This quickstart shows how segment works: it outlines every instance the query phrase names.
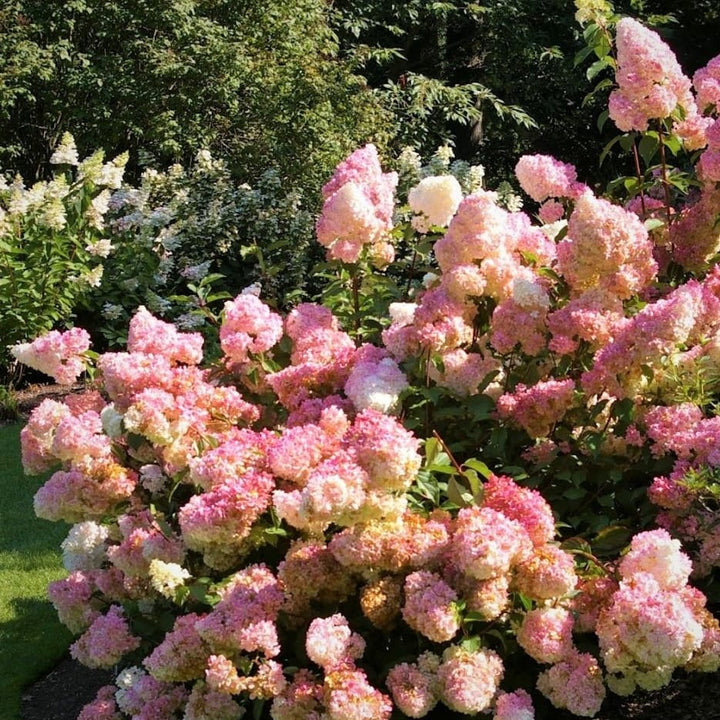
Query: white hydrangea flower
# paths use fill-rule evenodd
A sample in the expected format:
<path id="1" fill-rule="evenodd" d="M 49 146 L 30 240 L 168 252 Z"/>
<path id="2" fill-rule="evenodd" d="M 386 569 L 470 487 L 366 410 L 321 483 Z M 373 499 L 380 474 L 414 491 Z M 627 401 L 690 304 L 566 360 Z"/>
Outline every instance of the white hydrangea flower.
<path id="1" fill-rule="evenodd" d="M 544 287 L 537 283 L 524 278 L 517 278 L 514 282 L 512 292 L 512 299 L 520 306 L 526 309 L 548 310 L 550 306 L 550 299 L 548 294 Z"/>
<path id="2" fill-rule="evenodd" d="M 109 239 L 105 238 L 89 244 L 85 248 L 91 255 L 103 258 L 108 257 L 114 247 Z"/>
<path id="3" fill-rule="evenodd" d="M 54 230 L 60 230 L 64 228 L 67 222 L 65 208 L 62 202 L 58 199 L 53 199 L 45 205 L 43 215 L 43 222 L 50 228 Z"/>
<path id="4" fill-rule="evenodd" d="M 110 199 L 111 195 L 109 190 L 105 189 L 96 197 L 93 200 L 85 215 L 89 224 L 96 229 L 103 230 L 105 225 L 104 220 L 104 215 L 108 212 Z"/>
<path id="5" fill-rule="evenodd" d="M 98 150 L 92 155 L 81 162 L 78 167 L 78 179 L 86 178 L 97 185 L 102 172 L 104 156 L 104 151 Z"/>
<path id="6" fill-rule="evenodd" d="M 51 157 L 49 163 L 56 165 L 65 164 L 73 166 L 77 166 L 79 161 L 77 148 L 73 136 L 69 132 L 65 132 L 62 137 L 60 143 Z"/>
<path id="7" fill-rule="evenodd" d="M 116 411 L 114 404 L 111 403 L 104 408 L 103 409 L 100 414 L 103 431 L 109 437 L 113 439 L 121 436 L 123 431 L 123 415 Z"/>
<path id="8" fill-rule="evenodd" d="M 359 363 L 352 370 L 344 388 L 346 394 L 358 411 L 372 409 L 387 414 L 394 412 L 398 405 L 400 393 L 408 387 L 407 379 L 395 361 L 390 358 L 386 358 L 377 363 Z"/>
<path id="9" fill-rule="evenodd" d="M 83 280 L 91 287 L 98 287 L 100 286 L 104 270 L 103 265 L 99 265 L 94 268 L 87 274 L 83 276 Z"/>
<path id="10" fill-rule="evenodd" d="M 463 196 L 460 184 L 453 174 L 425 177 L 420 183 L 411 189 L 408 196 L 408 202 L 415 215 L 411 221 L 412 226 L 421 233 L 427 233 L 431 226 L 447 227 L 455 214 Z"/>
<path id="11" fill-rule="evenodd" d="M 173 598 L 177 588 L 182 586 L 191 575 L 187 570 L 177 563 L 168 563 L 156 558 L 150 561 L 149 572 L 149 577 L 152 587 L 161 594 L 169 599 Z"/>
<path id="12" fill-rule="evenodd" d="M 76 524 L 71 528 L 66 538 L 61 544 L 64 567 L 70 572 L 77 570 L 90 570 L 100 568 L 105 558 L 105 543 L 109 534 L 108 528 L 93 521 L 85 521 Z"/>
<path id="13" fill-rule="evenodd" d="M 562 219 L 555 222 L 541 226 L 540 228 L 547 238 L 554 241 L 559 234 L 567 225 L 567 219 Z"/>
<path id="14" fill-rule="evenodd" d="M 115 681 L 116 686 L 118 689 L 115 694 L 115 699 L 120 710 L 127 712 L 131 712 L 134 706 L 133 696 L 128 697 L 130 691 L 136 684 L 141 679 L 147 675 L 143 669 L 137 666 L 133 666 L 124 669 L 119 673 Z"/>
<path id="15" fill-rule="evenodd" d="M 196 157 L 196 161 L 198 165 L 203 166 L 210 166 L 212 163 L 212 156 L 209 150 L 205 149 L 197 151 Z"/>
<path id="16" fill-rule="evenodd" d="M 468 174 L 468 191 L 471 193 L 475 192 L 483 187 L 483 183 L 485 175 L 485 170 L 483 165 L 474 165 L 470 167 Z"/>

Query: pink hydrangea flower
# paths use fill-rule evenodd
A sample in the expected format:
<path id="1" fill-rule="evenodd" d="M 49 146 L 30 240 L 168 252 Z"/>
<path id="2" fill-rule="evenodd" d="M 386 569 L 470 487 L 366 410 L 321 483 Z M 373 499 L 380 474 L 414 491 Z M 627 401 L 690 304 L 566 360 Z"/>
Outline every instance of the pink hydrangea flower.
<path id="1" fill-rule="evenodd" d="M 127 346 L 128 352 L 136 352 L 163 356 L 172 362 L 178 362 L 195 365 L 201 362 L 203 357 L 202 349 L 203 339 L 201 333 L 180 333 L 173 324 L 162 321 L 154 317 L 145 307 L 141 306 L 131 320 L 129 326 Z"/>
<path id="2" fill-rule="evenodd" d="M 426 667 L 421 668 L 419 663 L 402 663 L 393 667 L 388 674 L 386 681 L 394 702 L 398 709 L 407 716 L 413 718 L 421 718 L 428 714 L 436 705 L 439 699 L 439 687 L 435 672 L 439 663 L 437 656 L 431 656 L 435 659 L 430 668 Z M 425 667 L 427 664 L 427 657 L 431 653 L 425 653 Z"/>
<path id="3" fill-rule="evenodd" d="M 118 505 L 130 497 L 137 483 L 137 475 L 131 470 L 109 459 L 88 459 L 81 465 L 76 466 L 67 471 L 57 471 L 34 495 L 34 509 L 37 516 L 49 520 L 61 520 L 72 523 L 88 520 L 99 520 L 105 515 L 113 513 Z"/>
<path id="4" fill-rule="evenodd" d="M 469 303 L 454 301 L 444 289 L 438 288 L 424 293 L 414 314 L 413 322 L 418 343 L 421 347 L 437 352 L 441 352 L 454 349 L 471 341 L 472 337 L 472 327 L 471 323 L 474 309 Z"/>
<path id="5" fill-rule="evenodd" d="M 697 104 L 701 111 L 705 111 L 711 107 L 720 108 L 720 55 L 711 59 L 706 66 L 697 70 L 693 77 L 693 82 L 697 95 Z"/>
<path id="6" fill-rule="evenodd" d="M 111 443 L 109 438 L 104 434 L 101 420 L 99 414 L 91 410 L 77 415 L 68 415 L 61 419 L 56 427 L 51 450 L 54 457 L 62 461 L 79 462 L 86 458 L 104 458 L 109 456 L 111 451 Z"/>
<path id="7" fill-rule="evenodd" d="M 703 629 L 694 612 L 676 588 L 668 589 L 661 587 L 653 575 L 645 572 L 637 572 L 622 581 L 610 604 L 600 612 L 596 627 L 604 664 L 609 672 L 620 674 L 631 684 L 627 691 L 631 693 L 635 682 L 644 686 L 643 673 L 662 668 L 666 669 L 660 686 L 668 682 L 673 668 L 681 666 L 688 662 L 703 641 Z"/>
<path id="8" fill-rule="evenodd" d="M 520 486 L 511 477 L 492 474 L 484 485 L 483 507 L 491 508 L 502 513 L 507 517 L 518 522 L 524 527 L 535 546 L 541 546 L 552 540 L 555 534 L 555 522 L 551 507 L 538 491 Z"/>
<path id="9" fill-rule="evenodd" d="M 363 573 L 368 566 L 393 572 L 403 569 L 435 569 L 448 545 L 448 529 L 442 519 L 433 517 L 426 519 L 414 513 L 407 512 L 401 517 L 357 525 L 333 536 L 329 544 L 330 551 L 339 563 L 347 568 Z"/>
<path id="10" fill-rule="evenodd" d="M 269 508 L 276 481 L 269 474 L 257 471 L 250 471 L 232 479 L 214 486 L 209 491 L 192 497 L 180 510 L 178 518 L 184 541 L 189 548 L 204 553 L 205 561 L 212 566 L 229 567 L 243 551 L 244 541 L 258 517 Z"/>
<path id="11" fill-rule="evenodd" d="M 475 352 L 468 352 L 459 348 L 443 353 L 440 357 L 442 364 L 442 371 L 433 364 L 430 365 L 428 372 L 430 378 L 440 386 L 447 388 L 460 397 L 465 397 L 477 394 L 480 386 L 487 377 L 494 375 L 496 380 L 502 373 L 501 363 L 489 354 L 485 355 Z"/>
<path id="12" fill-rule="evenodd" d="M 515 174 L 523 190 L 533 199 L 538 202 L 542 202 L 549 197 L 556 198 L 566 197 L 573 198 L 580 194 L 582 186 L 577 182 L 577 174 L 575 168 L 570 164 L 561 162 L 550 156 L 536 154 L 522 156 L 515 167 Z"/>
<path id="13" fill-rule="evenodd" d="M 238 295 L 234 300 L 225 303 L 220 335 L 221 346 L 225 354 L 232 362 L 243 363 L 248 361 L 250 353 L 257 354 L 265 352 L 274 346 L 282 337 L 283 327 L 282 319 L 278 314 L 271 311 L 269 307 L 253 294 L 246 293 Z"/>
<path id="14" fill-rule="evenodd" d="M 425 571 L 418 571 L 408 575 L 405 581 L 405 603 L 402 610 L 403 618 L 409 626 L 435 642 L 445 642 L 451 640 L 457 633 L 460 628 L 459 614 L 455 604 L 458 599 L 456 592 L 437 574 Z"/>
<path id="15" fill-rule="evenodd" d="M 231 582 L 224 587 L 221 600 L 210 612 L 195 623 L 195 628 L 214 653 L 231 656 L 240 649 L 246 652 L 261 652 L 267 658 L 272 658 L 280 652 L 276 624 L 277 615 L 283 603 L 283 593 L 276 578 L 266 565 L 248 565 L 231 577 Z"/>
<path id="16" fill-rule="evenodd" d="M 514 580 L 515 587 L 529 597 L 540 600 L 563 597 L 571 593 L 575 588 L 578 579 L 575 571 L 573 556 L 554 545 L 547 544 L 534 548 L 532 554 L 517 565 Z"/>
<path id="17" fill-rule="evenodd" d="M 279 694 L 273 699 L 271 709 L 271 717 L 275 720 L 321 720 L 323 696 L 323 686 L 308 669 L 300 669 L 294 676 L 292 682 Z"/>
<path id="18" fill-rule="evenodd" d="M 176 618 L 172 630 L 166 633 L 163 639 L 143 661 L 143 664 L 155 679 L 165 682 L 185 682 L 203 678 L 208 658 L 211 653 L 210 647 L 203 639 L 195 627 L 201 617 L 193 612 Z"/>
<path id="19" fill-rule="evenodd" d="M 351 454 L 343 451 L 339 451 L 313 469 L 301 491 L 290 491 L 276 490 L 273 494 L 273 503 L 279 516 L 295 527 L 322 530 L 330 524 L 348 525 L 354 522 L 356 513 L 367 500 L 368 475 Z"/>
<path id="20" fill-rule="evenodd" d="M 49 399 L 45 399 L 33 410 L 27 423 L 21 431 L 20 437 L 23 468 L 28 475 L 37 475 L 51 468 L 59 462 L 52 451 L 55 433 L 58 426 L 63 419 L 71 416 L 71 411 L 65 404 Z"/>
<path id="21" fill-rule="evenodd" d="M 324 460 L 331 456 L 340 446 L 339 442 L 328 436 L 319 425 L 312 423 L 285 429 L 280 437 L 269 451 L 268 458 L 272 472 L 279 477 L 292 482 L 300 487 L 304 486 L 311 471 Z"/>
<path id="22" fill-rule="evenodd" d="M 461 509 L 457 518 L 456 528 L 451 540 L 451 545 L 454 561 L 462 572 L 473 578 L 482 580 L 504 574 L 531 552 L 532 544 L 527 532 L 520 523 L 491 508 L 470 507 Z"/>
<path id="23" fill-rule="evenodd" d="M 622 578 L 630 578 L 638 573 L 648 573 L 653 576 L 663 589 L 671 590 L 675 589 L 679 590 L 685 586 L 692 570 L 692 564 L 688 556 L 681 551 L 681 545 L 679 541 L 671 538 L 668 532 L 663 529 L 639 533 L 632 538 L 630 551 L 620 560 L 618 569 Z"/>
<path id="24" fill-rule="evenodd" d="M 600 709 L 605 696 L 605 689 L 601 670 L 595 658 L 591 654 L 574 652 L 567 658 L 541 673 L 537 682 L 537 686 L 541 693 L 547 697 L 556 708 L 569 710 L 573 714 L 583 717 L 593 717 Z"/>
<path id="25" fill-rule="evenodd" d="M 317 222 L 316 229 L 318 241 L 328 249 L 328 258 L 348 263 L 357 262 L 365 245 L 372 245 L 378 242 L 390 228 L 388 223 L 377 215 L 375 206 L 361 184 L 350 180 L 325 200 L 322 214 Z"/>
<path id="26" fill-rule="evenodd" d="M 115 695 L 117 703 L 121 710 L 135 720 L 151 720 L 162 717 L 171 717 L 183 708 L 188 697 L 185 687 L 162 682 L 146 674 L 138 668 L 130 668 L 119 675 L 116 682 L 119 688 Z"/>
<path id="27" fill-rule="evenodd" d="M 126 654 L 140 646 L 140 639 L 132 635 L 123 611 L 120 606 L 114 605 L 108 609 L 107 614 L 98 616 L 84 634 L 71 646 L 70 651 L 73 658 L 90 668 L 111 668 Z"/>
<path id="28" fill-rule="evenodd" d="M 352 631 L 345 617 L 339 613 L 327 618 L 316 618 L 311 622 L 306 635 L 306 649 L 309 659 L 322 667 L 326 673 L 340 668 L 354 665 L 354 661 L 363 655 L 365 648 L 365 641 L 360 635 Z"/>
<path id="29" fill-rule="evenodd" d="M 690 281 L 653 303 L 649 304 L 625 323 L 616 333 L 612 341 L 596 353 L 592 369 L 583 374 L 581 381 L 586 394 L 599 394 L 606 391 L 617 397 L 625 397 L 642 376 L 642 366 L 655 364 L 664 355 L 671 354 L 680 343 L 687 343 L 705 315 L 702 286 L 694 281 Z"/>
<path id="30" fill-rule="evenodd" d="M 554 200 L 546 200 L 540 207 L 538 213 L 538 217 L 543 224 L 552 224 L 562 219 L 565 214 L 565 209 L 561 203 Z"/>
<path id="31" fill-rule="evenodd" d="M 670 226 L 669 237 L 673 250 L 673 259 L 685 268 L 697 272 L 706 268 L 710 259 L 714 256 L 720 246 L 720 231 L 715 225 L 715 220 L 720 209 L 720 193 L 716 190 L 711 190 L 706 187 L 696 202 L 687 205 L 680 211 L 679 215 Z"/>
<path id="32" fill-rule="evenodd" d="M 575 619 L 574 631 L 578 633 L 594 632 L 598 617 L 601 610 L 610 604 L 613 594 L 618 590 L 618 583 L 614 578 L 606 576 L 599 576 L 595 577 L 584 578 L 579 581 L 577 588 L 578 592 L 572 599 L 570 605 L 574 613 Z"/>
<path id="33" fill-rule="evenodd" d="M 535 720 L 535 714 L 531 696 L 525 690 L 519 689 L 511 693 L 502 693 L 497 697 L 495 705 L 495 713 L 492 720 Z"/>
<path id="34" fill-rule="evenodd" d="M 519 425 L 533 438 L 545 437 L 550 434 L 555 424 L 561 420 L 573 403 L 575 390 L 575 384 L 573 380 L 553 380 L 541 381 L 530 387 L 520 384 L 516 386 L 514 392 L 502 395 L 497 402 L 497 411 L 500 418 L 506 420 L 510 420 Z"/>
<path id="35" fill-rule="evenodd" d="M 355 668 L 348 668 L 334 671 L 326 675 L 323 696 L 324 704 L 327 710 L 327 717 L 333 720 L 389 720 L 392 710 L 392 704 L 391 699 L 371 685 L 363 671 Z"/>
<path id="36" fill-rule="evenodd" d="M 481 713 L 490 707 L 504 673 L 503 661 L 494 651 L 483 648 L 474 653 L 459 646 L 451 646 L 444 651 L 437 673 L 442 701 L 451 709 L 466 714 Z"/>
<path id="37" fill-rule="evenodd" d="M 73 384 L 85 369 L 85 361 L 82 356 L 90 348 L 90 336 L 84 329 L 74 328 L 66 332 L 52 331 L 38 338 L 31 343 L 25 343 L 13 346 L 10 351 L 18 361 L 52 377 L 59 383 L 69 385 Z"/>
<path id="38" fill-rule="evenodd" d="M 587 191 L 578 198 L 568 223 L 568 236 L 558 244 L 558 269 L 576 294 L 597 287 L 625 299 L 648 286 L 654 278 L 657 271 L 657 265 L 653 257 L 653 245 L 643 224 L 637 216 Z"/>
<path id="39" fill-rule="evenodd" d="M 116 688 L 112 685 L 106 685 L 99 689 L 94 700 L 84 706 L 78 716 L 77 720 L 122 720 L 115 701 L 115 696 Z"/>
<path id="40" fill-rule="evenodd" d="M 78 634 L 87 630 L 90 626 L 100 615 L 101 604 L 95 595 L 96 587 L 94 580 L 95 573 L 79 570 L 70 573 L 67 578 L 49 583 L 48 596 L 56 611 L 61 622 L 74 634 Z"/>
<path id="41" fill-rule="evenodd" d="M 658 34 L 631 18 L 625 17 L 618 23 L 616 36 L 617 58 L 616 80 L 619 87 L 611 93 L 609 100 L 610 116 L 621 131 L 647 130 L 649 120 L 668 117 L 678 105 L 691 115 L 696 107 L 690 90 L 691 82 L 684 74 L 675 56 Z"/>
<path id="42" fill-rule="evenodd" d="M 523 621 L 517 632 L 517 640 L 519 644 L 532 658 L 541 663 L 557 663 L 569 656 L 573 649 L 573 616 L 567 609 L 559 607 L 543 607 L 528 611 L 525 615 Z"/>
<path id="43" fill-rule="evenodd" d="M 339 603 L 351 595 L 356 587 L 356 583 L 349 572 L 340 565 L 326 545 L 318 541 L 306 540 L 299 540 L 293 543 L 278 567 L 277 575 L 284 594 L 283 610 L 290 616 L 301 618 L 310 613 L 312 601 L 316 599 L 325 604 Z"/>
<path id="44" fill-rule="evenodd" d="M 491 343 L 494 349 L 503 354 L 508 354 L 514 351 L 518 345 L 523 353 L 531 357 L 538 355 L 547 347 L 547 341 L 546 308 L 530 307 L 524 307 L 513 299 L 509 298 L 500 302 L 493 312 L 491 330 Z"/>
<path id="45" fill-rule="evenodd" d="M 407 490 L 414 479 L 420 467 L 419 440 L 397 420 L 373 409 L 368 409 L 359 413 L 344 438 L 347 447 L 357 458 L 358 464 L 368 473 L 370 487 L 387 491 Z"/>
<path id="46" fill-rule="evenodd" d="M 237 694 L 243 689 L 243 685 L 237 671 L 237 669 L 231 660 L 223 655 L 213 655 L 208 656 L 207 666 L 205 673 L 205 678 L 208 685 L 212 690 L 230 695 Z"/>
<path id="47" fill-rule="evenodd" d="M 550 349 L 561 354 L 569 354 L 577 349 L 581 340 L 587 342 L 593 350 L 598 350 L 611 341 L 615 334 L 625 323 L 622 301 L 615 295 L 592 287 L 577 297 L 572 299 L 564 306 L 548 314 L 547 325 L 554 338 L 549 343 Z"/>
<path id="48" fill-rule="evenodd" d="M 196 683 L 190 693 L 184 708 L 183 720 L 237 720 L 243 716 L 245 710 L 239 703 L 226 693 L 216 691 L 203 683 Z"/>
<path id="49" fill-rule="evenodd" d="M 385 235 L 392 227 L 392 216 L 394 208 L 394 194 L 398 179 L 397 173 L 383 173 L 375 146 L 369 144 L 354 152 L 337 167 L 332 178 L 323 188 L 324 205 L 316 226 L 318 241 L 328 249 L 328 257 L 350 263 L 357 261 L 364 246 L 373 246 L 382 242 Z"/>
<path id="50" fill-rule="evenodd" d="M 189 460 L 190 475 L 193 482 L 205 490 L 209 490 L 216 486 L 232 480 L 252 470 L 262 471 L 268 469 L 268 454 L 271 453 L 276 443 L 276 436 L 268 431 L 257 432 L 247 429 L 239 429 L 216 447 L 207 450 L 200 456 Z"/>

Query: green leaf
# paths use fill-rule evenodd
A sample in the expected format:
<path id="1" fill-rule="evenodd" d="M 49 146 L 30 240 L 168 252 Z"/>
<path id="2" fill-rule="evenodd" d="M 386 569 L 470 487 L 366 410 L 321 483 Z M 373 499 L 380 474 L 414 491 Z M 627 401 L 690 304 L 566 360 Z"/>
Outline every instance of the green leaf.
<path id="1" fill-rule="evenodd" d="M 588 81 L 592 81 L 597 75 L 605 69 L 611 66 L 610 58 L 604 57 L 594 62 L 587 70 L 586 75 Z"/>
<path id="2" fill-rule="evenodd" d="M 643 134 L 638 146 L 638 151 L 646 166 L 650 165 L 652 159 L 657 152 L 660 144 L 657 133 L 648 132 Z"/>
<path id="3" fill-rule="evenodd" d="M 475 458 L 471 458 L 464 462 L 462 466 L 470 468 L 476 471 L 486 478 L 490 478 L 493 474 L 489 467 L 483 462 Z"/>
<path id="4" fill-rule="evenodd" d="M 448 498 L 452 503 L 461 508 L 473 505 L 472 498 L 468 493 L 464 492 L 464 488 L 461 487 L 454 477 L 450 477 L 447 486 L 447 494 Z"/>
<path id="5" fill-rule="evenodd" d="M 645 220 L 643 224 L 648 232 L 656 229 L 662 227 L 664 227 L 666 223 L 662 220 L 657 218 L 650 218 Z"/>
<path id="6" fill-rule="evenodd" d="M 460 643 L 460 647 L 469 652 L 478 652 L 483 646 L 480 636 L 474 635 L 465 637 Z"/>
<path id="7" fill-rule="evenodd" d="M 675 135 L 671 134 L 672 135 L 666 135 L 663 140 L 666 148 L 675 156 L 682 150 L 682 144 L 679 138 Z"/>
<path id="8" fill-rule="evenodd" d="M 613 525 L 604 528 L 595 535 L 591 542 L 594 553 L 600 555 L 615 555 L 628 544 L 632 535 L 632 531 L 626 527 L 619 525 Z"/>

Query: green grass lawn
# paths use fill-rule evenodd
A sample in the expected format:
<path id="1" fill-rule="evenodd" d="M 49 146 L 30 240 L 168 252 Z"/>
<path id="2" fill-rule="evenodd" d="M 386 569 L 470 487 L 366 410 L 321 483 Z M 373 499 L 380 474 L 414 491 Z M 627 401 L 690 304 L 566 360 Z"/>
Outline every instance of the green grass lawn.
<path id="1" fill-rule="evenodd" d="M 67 532 L 69 526 L 37 519 L 33 512 L 32 497 L 44 478 L 25 478 L 22 471 L 19 446 L 20 424 L 0 427 L 0 557 L 0 667 L 4 671 L 0 687 L 0 720 L 20 720 L 20 697 L 23 688 L 52 668 L 64 654 L 71 639 L 70 633 L 58 621 L 54 609 L 45 596 L 48 582 L 64 576 L 59 547 Z"/>

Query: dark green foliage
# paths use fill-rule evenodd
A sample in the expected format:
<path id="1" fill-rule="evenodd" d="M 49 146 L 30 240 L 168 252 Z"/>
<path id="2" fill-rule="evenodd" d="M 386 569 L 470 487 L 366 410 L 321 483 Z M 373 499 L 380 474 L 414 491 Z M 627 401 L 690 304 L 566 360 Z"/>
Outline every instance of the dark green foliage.
<path id="1" fill-rule="evenodd" d="M 375 99 L 363 87 L 362 79 L 351 74 L 347 64 L 336 59 L 334 38 L 327 25 L 325 4 L 319 0 L 236 2 L 228 0 L 121 0 L 112 3 L 90 0 L 48 3 L 43 0 L 1 0 L 0 11 L 0 162 L 29 176 L 44 174 L 46 162 L 62 131 L 70 130 L 81 144 L 81 153 L 101 146 L 109 153 L 132 150 L 133 162 L 188 163 L 198 148 L 205 148 L 229 160 L 245 179 L 254 179 L 268 166 L 281 167 L 284 176 L 307 187 L 318 187 L 341 156 L 372 136 L 382 142 L 384 124 Z"/>

